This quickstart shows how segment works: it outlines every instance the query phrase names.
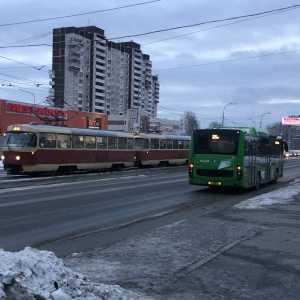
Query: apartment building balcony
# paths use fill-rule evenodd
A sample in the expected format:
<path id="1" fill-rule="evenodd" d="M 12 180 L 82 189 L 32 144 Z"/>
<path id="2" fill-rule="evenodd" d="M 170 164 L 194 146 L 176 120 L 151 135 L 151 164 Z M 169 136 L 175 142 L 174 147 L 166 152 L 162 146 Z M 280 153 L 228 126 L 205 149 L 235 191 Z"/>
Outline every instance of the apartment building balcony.
<path id="1" fill-rule="evenodd" d="M 97 76 L 101 76 L 99 77 L 104 78 L 105 76 L 105 71 L 101 72 L 97 72 L 96 70 L 95 75 Z M 98 80 L 98 79 L 97 78 L 97 80 Z M 99 78 L 99 80 L 100 80 L 100 79 Z"/>
<path id="2" fill-rule="evenodd" d="M 72 37 L 69 42 L 70 42 L 70 45 L 82 45 L 83 43 L 84 42 L 80 39 L 75 37 Z"/>
<path id="3" fill-rule="evenodd" d="M 105 80 L 103 79 L 101 79 L 95 78 L 95 82 L 96 84 L 99 83 L 105 84 Z"/>
<path id="4" fill-rule="evenodd" d="M 100 49 L 104 51 L 106 50 L 106 46 L 104 46 L 100 44 L 97 43 L 96 45 L 96 49 Z"/>
<path id="5" fill-rule="evenodd" d="M 95 61 L 97 62 L 95 63 L 101 64 L 105 64 L 105 57 L 102 58 L 96 57 Z"/>
<path id="6" fill-rule="evenodd" d="M 95 92 L 97 91 L 94 92 L 95 96 L 104 97 L 105 97 L 105 92 Z"/>
<path id="7" fill-rule="evenodd" d="M 99 64 L 97 64 L 96 67 L 96 71 L 97 73 L 97 69 L 105 71 L 106 69 L 106 67 Z M 96 60 L 97 62 L 97 59 Z"/>
<path id="8" fill-rule="evenodd" d="M 134 74 L 133 78 L 137 80 L 140 80 L 141 78 L 141 76 L 137 74 L 134 73 Z"/>
<path id="9" fill-rule="evenodd" d="M 80 67 L 76 66 L 70 66 L 67 68 L 71 71 L 79 72 L 80 71 Z"/>
<path id="10" fill-rule="evenodd" d="M 71 49 L 70 53 L 69 51 L 69 56 L 73 56 L 80 57 L 80 53 L 79 50 L 74 49 Z"/>
<path id="11" fill-rule="evenodd" d="M 134 56 L 133 58 L 133 62 L 134 64 L 137 63 L 142 63 L 142 59 L 140 57 Z"/>

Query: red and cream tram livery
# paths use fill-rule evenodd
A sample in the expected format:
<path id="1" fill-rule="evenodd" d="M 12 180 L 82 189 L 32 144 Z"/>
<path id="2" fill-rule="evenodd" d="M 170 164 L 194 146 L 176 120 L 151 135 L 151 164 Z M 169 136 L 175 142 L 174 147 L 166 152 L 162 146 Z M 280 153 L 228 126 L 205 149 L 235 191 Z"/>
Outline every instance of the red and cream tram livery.
<path id="1" fill-rule="evenodd" d="M 188 163 L 189 153 L 189 149 L 190 137 L 188 136 L 167 135 L 149 134 L 140 133 L 135 135 L 135 150 L 136 152 L 135 165 L 140 167 L 145 166 L 161 166 L 178 165 L 182 165 Z"/>
<path id="2" fill-rule="evenodd" d="M 118 170 L 127 167 L 134 166 L 134 134 L 99 130 L 62 127 L 44 125 L 40 125 L 36 123 L 26 124 L 12 125 L 8 127 L 6 142 L 2 148 L 4 169 L 9 173 L 15 174 L 20 173 L 49 172 L 53 174 L 71 174 L 75 171 L 85 170 L 88 171 L 110 169 L 114 169 Z"/>

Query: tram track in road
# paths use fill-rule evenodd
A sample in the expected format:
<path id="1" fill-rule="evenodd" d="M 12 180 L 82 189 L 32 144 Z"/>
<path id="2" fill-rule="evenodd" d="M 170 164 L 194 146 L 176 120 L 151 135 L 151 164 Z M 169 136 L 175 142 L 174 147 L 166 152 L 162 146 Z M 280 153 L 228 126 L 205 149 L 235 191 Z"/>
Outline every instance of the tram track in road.
<path id="1" fill-rule="evenodd" d="M 193 195 L 193 200 L 173 206 L 169 203 L 164 208 L 160 208 L 150 214 L 139 215 L 135 218 L 124 219 L 119 223 L 108 223 L 104 224 L 100 227 L 96 227 L 76 232 L 54 240 L 49 240 L 40 244 L 33 245 L 37 248 L 50 250 L 60 256 L 67 255 L 72 249 L 76 249 L 78 253 L 92 248 L 105 247 L 109 245 L 152 230 L 194 218 L 203 217 L 209 215 L 217 215 L 221 212 L 239 202 L 249 197 L 249 191 L 241 190 L 237 193 L 236 191 L 226 189 L 222 191 L 217 192 L 205 187 L 200 187 L 188 191 L 186 190 L 182 191 L 182 196 L 188 194 L 189 196 Z M 174 194 L 179 194 L 175 190 Z M 257 194 L 257 192 L 253 192 L 252 194 Z"/>
<path id="2" fill-rule="evenodd" d="M 227 208 L 247 198 L 281 187 L 285 183 L 280 181 L 275 185 L 267 185 L 262 187 L 260 191 L 234 190 L 216 190 L 209 188 L 189 185 L 187 179 L 187 167 L 173 167 L 135 170 L 123 172 L 72 175 L 46 178 L 33 178 L 29 186 L 27 180 L 18 180 L 9 184 L 5 183 L 0 190 L 0 203 L 2 207 L 3 233 L 7 238 L 7 244 L 14 245 L 22 248 L 22 244 L 18 245 L 17 239 L 9 241 L 8 230 L 14 235 L 21 235 L 24 242 L 27 233 L 29 242 L 25 245 L 51 250 L 60 255 L 75 251 L 82 251 L 95 247 L 107 245 L 147 231 L 195 217 L 199 217 L 210 214 L 217 214 Z M 5 219 L 10 219 L 10 225 L 5 223 Z M 36 240 L 35 235 L 43 238 Z"/>

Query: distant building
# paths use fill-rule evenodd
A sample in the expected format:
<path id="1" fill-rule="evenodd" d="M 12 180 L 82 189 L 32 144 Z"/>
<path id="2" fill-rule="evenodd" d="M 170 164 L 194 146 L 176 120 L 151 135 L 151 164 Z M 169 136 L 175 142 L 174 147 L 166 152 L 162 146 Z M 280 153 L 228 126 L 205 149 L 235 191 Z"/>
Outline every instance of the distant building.
<path id="1" fill-rule="evenodd" d="M 150 117 L 143 115 L 137 115 L 137 110 L 133 109 L 128 111 L 126 115 L 108 115 L 108 130 L 118 131 L 133 132 L 143 132 L 161 134 L 172 134 L 179 135 L 181 134 L 180 127 L 180 121 Z"/>
<path id="2" fill-rule="evenodd" d="M 146 116 L 153 117 L 157 117 L 157 105 L 159 101 L 159 85 L 158 76 L 152 75 L 152 63 L 149 55 L 142 53 L 139 44 L 132 42 L 115 43 L 106 39 L 104 30 L 93 26 L 86 27 L 71 27 L 57 28 L 53 30 L 53 59 L 52 57 L 53 68 L 50 73 L 51 81 L 50 98 L 56 107 L 71 107 L 76 110 L 90 112 L 94 112 L 111 115 L 126 115 L 128 110 L 135 109 Z"/>

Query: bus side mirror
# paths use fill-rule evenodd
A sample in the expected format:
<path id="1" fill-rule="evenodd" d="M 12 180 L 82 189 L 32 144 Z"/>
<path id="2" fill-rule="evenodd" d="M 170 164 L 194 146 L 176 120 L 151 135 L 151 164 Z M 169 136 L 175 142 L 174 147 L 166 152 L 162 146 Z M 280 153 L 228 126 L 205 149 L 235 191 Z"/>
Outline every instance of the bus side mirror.
<path id="1" fill-rule="evenodd" d="M 288 144 L 286 143 L 284 143 L 284 149 L 287 153 L 288 151 Z"/>

